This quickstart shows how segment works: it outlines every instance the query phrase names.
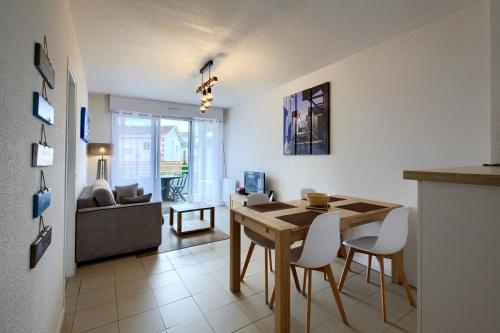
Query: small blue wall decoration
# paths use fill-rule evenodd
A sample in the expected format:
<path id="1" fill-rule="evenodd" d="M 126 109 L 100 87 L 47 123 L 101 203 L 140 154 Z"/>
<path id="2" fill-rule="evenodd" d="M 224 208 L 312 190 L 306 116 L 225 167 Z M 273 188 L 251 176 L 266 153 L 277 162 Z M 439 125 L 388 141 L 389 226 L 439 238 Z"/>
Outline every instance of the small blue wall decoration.
<path id="1" fill-rule="evenodd" d="M 37 92 L 33 92 L 33 115 L 46 123 L 50 125 L 54 125 L 54 109 L 47 99 L 41 94 Z"/>
<path id="2" fill-rule="evenodd" d="M 80 137 L 84 142 L 89 143 L 90 124 L 90 120 L 88 115 L 88 111 L 86 107 L 82 107 L 81 110 L 80 134 Z"/>

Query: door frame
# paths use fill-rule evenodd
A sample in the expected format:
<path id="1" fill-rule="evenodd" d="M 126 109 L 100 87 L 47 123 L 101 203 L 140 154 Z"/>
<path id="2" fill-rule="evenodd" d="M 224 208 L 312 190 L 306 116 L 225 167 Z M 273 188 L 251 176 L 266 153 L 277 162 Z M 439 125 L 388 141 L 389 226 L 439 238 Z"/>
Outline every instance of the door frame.
<path id="1" fill-rule="evenodd" d="M 67 67 L 66 96 L 66 127 L 65 150 L 65 184 L 64 221 L 64 274 L 66 278 L 74 275 L 76 270 L 75 255 L 75 237 L 76 203 L 76 153 L 77 115 L 77 82 L 68 60 Z"/>

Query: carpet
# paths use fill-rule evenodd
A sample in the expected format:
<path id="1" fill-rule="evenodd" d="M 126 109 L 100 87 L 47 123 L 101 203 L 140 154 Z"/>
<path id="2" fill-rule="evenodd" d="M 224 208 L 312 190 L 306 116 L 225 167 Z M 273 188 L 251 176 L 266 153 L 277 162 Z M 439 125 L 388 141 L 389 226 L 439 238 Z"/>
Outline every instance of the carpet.
<path id="1" fill-rule="evenodd" d="M 179 237 L 170 227 L 168 220 L 168 215 L 164 216 L 165 222 L 162 227 L 162 242 L 156 251 L 149 251 L 138 255 L 138 257 L 147 256 L 155 254 L 167 252 L 185 248 L 204 244 L 228 239 L 231 237 L 221 230 L 215 227 L 213 231 L 208 231 L 190 234 Z"/>

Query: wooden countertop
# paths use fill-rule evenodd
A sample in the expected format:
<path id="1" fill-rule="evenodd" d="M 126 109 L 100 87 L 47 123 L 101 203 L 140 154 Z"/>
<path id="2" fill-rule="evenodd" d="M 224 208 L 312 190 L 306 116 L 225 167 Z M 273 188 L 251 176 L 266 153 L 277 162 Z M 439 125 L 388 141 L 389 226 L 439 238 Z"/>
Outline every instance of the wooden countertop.
<path id="1" fill-rule="evenodd" d="M 403 178 L 409 180 L 456 183 L 481 185 L 494 186 L 500 186 L 500 167 L 470 166 L 472 167 L 461 167 L 437 169 L 425 170 L 405 170 L 403 173 Z"/>

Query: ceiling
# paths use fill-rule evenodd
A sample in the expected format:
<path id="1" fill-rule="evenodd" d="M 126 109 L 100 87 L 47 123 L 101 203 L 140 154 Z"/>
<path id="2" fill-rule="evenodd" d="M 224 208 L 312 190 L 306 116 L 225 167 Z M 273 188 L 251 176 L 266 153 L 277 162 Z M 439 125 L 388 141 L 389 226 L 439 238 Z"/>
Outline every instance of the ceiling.
<path id="1" fill-rule="evenodd" d="M 78 38 L 90 91 L 184 103 L 198 104 L 199 100 L 194 91 L 201 81 L 198 69 L 210 58 L 214 58 L 213 72 L 221 79 L 214 89 L 214 106 L 231 107 L 264 91 L 304 75 L 391 37 L 462 8 L 475 0 L 238 0 L 70 0 Z"/>

